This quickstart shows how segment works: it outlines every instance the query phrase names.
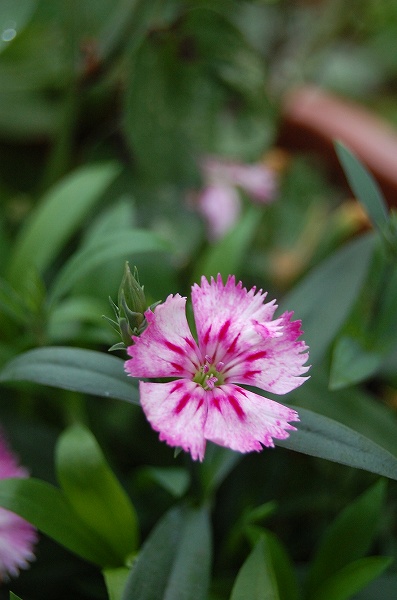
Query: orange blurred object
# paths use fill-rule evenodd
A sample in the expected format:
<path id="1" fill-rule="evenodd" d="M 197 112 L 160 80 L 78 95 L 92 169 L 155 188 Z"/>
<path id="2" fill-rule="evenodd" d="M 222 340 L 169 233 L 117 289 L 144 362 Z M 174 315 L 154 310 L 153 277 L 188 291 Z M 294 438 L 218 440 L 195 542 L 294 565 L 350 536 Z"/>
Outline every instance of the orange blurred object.
<path id="1" fill-rule="evenodd" d="M 313 152 L 323 157 L 332 173 L 345 179 L 333 146 L 335 140 L 341 141 L 355 153 L 371 172 L 377 181 L 389 205 L 397 205 L 397 131 L 389 124 L 358 104 L 339 97 L 314 86 L 304 86 L 291 91 L 285 96 L 282 107 L 282 123 L 277 145 L 290 151 L 306 151 Z"/>

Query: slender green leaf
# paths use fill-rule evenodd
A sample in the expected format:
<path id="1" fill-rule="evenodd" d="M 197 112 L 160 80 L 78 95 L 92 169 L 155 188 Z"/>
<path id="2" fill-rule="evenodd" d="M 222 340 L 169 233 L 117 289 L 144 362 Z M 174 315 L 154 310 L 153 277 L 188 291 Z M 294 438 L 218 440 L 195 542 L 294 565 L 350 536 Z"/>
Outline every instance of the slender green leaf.
<path id="1" fill-rule="evenodd" d="M 22 600 L 21 598 L 12 592 L 10 590 L 9 600 Z"/>
<path id="2" fill-rule="evenodd" d="M 208 247 L 203 257 L 199 259 L 195 274 L 195 281 L 199 281 L 203 274 L 208 278 L 212 276 L 216 277 L 219 272 L 225 278 L 230 274 L 238 274 L 244 261 L 246 251 L 257 229 L 260 216 L 260 210 L 256 207 L 250 206 L 240 221 L 217 243 Z"/>
<path id="3" fill-rule="evenodd" d="M 230 600 L 282 600 L 280 596 L 272 563 L 266 549 L 266 543 L 264 537 L 261 537 L 239 571 L 231 593 Z"/>
<path id="4" fill-rule="evenodd" d="M 131 229 L 126 231 L 119 231 L 107 234 L 100 239 L 79 251 L 67 262 L 58 275 L 50 292 L 50 297 L 53 301 L 68 292 L 76 282 L 86 277 L 89 272 L 96 268 L 108 263 L 112 260 L 118 258 L 126 258 L 131 257 L 139 253 L 159 251 L 163 251 L 168 249 L 167 244 L 154 234 L 148 231 Z"/>
<path id="5" fill-rule="evenodd" d="M 298 600 L 300 594 L 299 587 L 295 571 L 294 566 L 284 546 L 278 538 L 271 531 L 266 531 L 263 533 L 266 543 L 266 548 L 271 560 L 281 600 Z"/>
<path id="6" fill-rule="evenodd" d="M 311 564 L 307 584 L 313 599 L 317 599 L 319 590 L 325 586 L 326 581 L 334 576 L 349 564 L 363 557 L 369 550 L 377 529 L 384 505 L 386 488 L 384 480 L 380 480 L 357 499 L 345 508 L 328 527 Z"/>
<path id="7" fill-rule="evenodd" d="M 130 556 L 137 550 L 138 538 L 138 528 L 136 514 L 131 502 L 107 463 L 99 446 L 91 432 L 81 425 L 74 425 L 65 431 L 59 439 L 56 450 L 56 462 L 58 479 L 65 495 L 73 508 L 85 524 L 97 533 L 113 550 L 114 554 L 119 556 L 119 565 L 126 564 Z"/>
<path id="8" fill-rule="evenodd" d="M 94 395 L 103 397 L 119 399 L 134 403 L 139 403 L 139 397 L 137 388 L 133 381 L 126 376 L 124 369 L 124 360 L 105 353 L 77 348 L 63 347 L 59 346 L 34 349 L 19 355 L 8 362 L 0 372 L 0 382 L 7 382 L 28 381 L 40 384 Z"/>
<path id="9" fill-rule="evenodd" d="M 374 246 L 375 238 L 374 234 L 366 234 L 344 246 L 310 272 L 280 303 L 280 310 L 293 310 L 297 318 L 301 319 L 304 332 L 304 338 L 310 348 L 310 360 L 312 364 L 319 362 L 333 339 L 347 317 L 356 299 L 367 272 Z"/>
<path id="10" fill-rule="evenodd" d="M 388 225 L 388 212 L 387 205 L 379 188 L 376 182 L 370 173 L 353 153 L 345 145 L 340 142 L 336 142 L 335 147 L 338 157 L 342 165 L 351 188 L 356 197 L 362 204 L 375 227 L 383 232 Z"/>
<path id="11" fill-rule="evenodd" d="M 103 163 L 84 167 L 65 178 L 48 191 L 32 214 L 16 241 L 9 268 L 9 277 L 12 284 L 18 289 L 28 265 L 33 265 L 41 272 L 54 260 L 64 244 L 76 230 L 91 209 L 96 204 L 107 187 L 115 178 L 120 169 L 113 163 Z"/>
<path id="12" fill-rule="evenodd" d="M 0 479 L 0 506 L 19 515 L 31 523 L 41 531 L 72 552 L 83 558 L 100 566 L 119 566 L 119 559 L 101 538 L 93 531 L 88 528 L 75 512 L 65 497 L 61 490 L 45 482 L 31 478 L 29 479 Z"/>
<path id="13" fill-rule="evenodd" d="M 126 567 L 119 567 L 121 568 L 104 569 L 102 573 L 105 581 L 108 594 L 110 600 L 121 600 L 127 579 L 129 575 L 130 569 Z"/>
<path id="14" fill-rule="evenodd" d="M 206 600 L 208 591 L 211 560 L 211 540 L 209 515 L 207 508 L 195 509 L 187 509 L 173 508 L 158 524 L 145 543 L 140 554 L 133 566 L 123 595 L 122 600 Z"/>
<path id="15" fill-rule="evenodd" d="M 331 390 L 336 390 L 346 386 L 360 382 L 374 374 L 380 366 L 383 358 L 383 354 L 379 352 L 372 352 L 364 349 L 361 343 L 350 336 L 342 335 L 337 341 L 333 350 L 329 385 Z"/>
<path id="16" fill-rule="evenodd" d="M 393 558 L 389 557 L 367 557 L 358 560 L 346 566 L 328 580 L 322 584 L 321 588 L 317 589 L 315 593 L 311 598 L 313 600 L 348 600 L 377 577 L 393 562 Z M 377 596 L 379 599 L 384 596 Z"/>
<path id="17" fill-rule="evenodd" d="M 366 437 L 338 422 L 300 407 L 294 407 L 299 413 L 301 421 L 298 425 L 298 430 L 291 433 L 290 437 L 285 440 L 276 440 L 276 444 L 302 453 L 336 462 L 345 465 L 369 471 L 393 479 L 397 479 L 397 458 L 385 449 Z"/>

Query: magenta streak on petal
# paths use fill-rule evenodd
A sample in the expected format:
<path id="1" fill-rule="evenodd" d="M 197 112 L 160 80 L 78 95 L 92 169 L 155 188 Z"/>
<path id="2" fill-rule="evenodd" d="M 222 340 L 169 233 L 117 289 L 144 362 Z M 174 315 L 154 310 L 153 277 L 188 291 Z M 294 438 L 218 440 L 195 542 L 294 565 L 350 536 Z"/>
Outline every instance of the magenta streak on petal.
<path id="1" fill-rule="evenodd" d="M 189 345 L 191 349 L 196 350 L 196 347 L 194 341 L 188 337 L 183 337 L 184 341 Z"/>
<path id="2" fill-rule="evenodd" d="M 217 397 L 213 396 L 212 399 L 212 403 L 219 412 L 222 413 L 221 407 L 220 406 L 219 399 Z"/>
<path id="3" fill-rule="evenodd" d="M 200 399 L 197 406 L 196 411 L 196 412 L 200 409 L 203 404 L 204 400 L 205 399 L 201 398 Z"/>
<path id="4" fill-rule="evenodd" d="M 226 335 L 230 327 L 231 323 L 230 319 L 228 319 L 222 326 L 219 332 L 218 336 L 218 340 L 220 341 L 224 341 L 226 337 Z"/>
<path id="5" fill-rule="evenodd" d="M 238 401 L 234 396 L 229 395 L 227 398 L 231 406 L 234 410 L 241 421 L 245 419 L 245 414 Z"/>
<path id="6" fill-rule="evenodd" d="M 171 366 L 175 368 L 173 369 L 180 371 L 180 372 L 185 370 L 183 366 L 179 365 L 179 364 L 174 362 L 170 362 Z"/>
<path id="7" fill-rule="evenodd" d="M 267 356 L 267 351 L 263 350 L 264 351 L 259 351 L 250 355 L 247 356 L 243 359 L 246 361 L 252 362 L 259 359 L 264 358 Z"/>
<path id="8" fill-rule="evenodd" d="M 182 387 L 183 387 L 184 383 L 183 381 L 176 381 L 174 386 L 170 390 L 170 394 L 171 394 L 178 390 Z"/>
<path id="9" fill-rule="evenodd" d="M 243 377 L 243 378 L 247 379 L 248 378 L 253 377 L 261 372 L 260 370 L 252 370 L 244 372 Z"/>
<path id="10" fill-rule="evenodd" d="M 184 409 L 191 397 L 190 394 L 186 393 L 181 399 L 174 410 L 175 413 L 178 414 Z"/>
<path id="11" fill-rule="evenodd" d="M 208 344 L 211 330 L 212 325 L 210 325 L 210 326 L 205 333 L 203 339 L 203 344 L 206 345 Z"/>
<path id="12" fill-rule="evenodd" d="M 167 348 L 181 355 L 185 355 L 185 353 L 183 349 L 167 340 L 163 343 L 167 346 Z"/>

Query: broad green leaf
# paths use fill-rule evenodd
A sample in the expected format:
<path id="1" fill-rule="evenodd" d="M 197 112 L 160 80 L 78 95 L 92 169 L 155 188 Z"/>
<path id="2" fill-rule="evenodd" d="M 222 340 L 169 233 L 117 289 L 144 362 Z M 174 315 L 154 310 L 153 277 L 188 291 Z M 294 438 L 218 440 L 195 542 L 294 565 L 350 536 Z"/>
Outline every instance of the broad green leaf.
<path id="1" fill-rule="evenodd" d="M 344 509 L 328 527 L 311 564 L 307 582 L 310 597 L 317 600 L 319 592 L 325 585 L 326 581 L 355 561 L 362 558 L 369 550 L 377 529 L 384 505 L 386 486 L 382 479 Z"/>
<path id="2" fill-rule="evenodd" d="M 356 299 L 366 275 L 376 239 L 371 232 L 347 244 L 312 270 L 283 300 L 280 304 L 280 310 L 293 310 L 296 318 L 301 319 L 304 332 L 303 338 L 310 347 L 310 360 L 312 364 L 319 362 L 348 315 Z"/>
<path id="3" fill-rule="evenodd" d="M 88 213 L 98 201 L 105 190 L 118 174 L 119 168 L 113 163 L 104 163 L 83 167 L 63 179 L 46 193 L 20 233 L 16 241 L 9 267 L 9 277 L 12 284 L 18 289 L 21 284 L 26 268 L 30 265 L 34 265 L 41 273 L 55 259 L 62 247 L 79 226 Z"/>
<path id="4" fill-rule="evenodd" d="M 345 145 L 340 142 L 336 142 L 335 147 L 338 157 L 342 165 L 351 188 L 356 197 L 362 204 L 373 224 L 376 227 L 382 232 L 388 225 L 388 211 L 386 203 L 380 190 L 376 182 L 370 173 L 353 153 Z"/>
<path id="5" fill-rule="evenodd" d="M 374 374 L 380 366 L 383 358 L 383 354 L 379 352 L 372 352 L 363 348 L 359 341 L 347 335 L 344 335 L 337 339 L 333 352 L 330 374 L 330 380 L 329 385 L 331 390 L 336 390 L 346 386 L 360 382 Z"/>
<path id="6" fill-rule="evenodd" d="M 349 600 L 357 593 L 377 577 L 393 562 L 393 558 L 389 557 L 366 557 L 349 564 L 338 572 L 328 580 L 323 583 L 321 587 L 316 590 L 315 595 L 311 596 L 311 600 Z M 376 596 L 378 599 L 383 598 L 383 596 Z"/>
<path id="7" fill-rule="evenodd" d="M 131 379 L 126 376 L 124 369 L 124 361 L 120 358 L 101 352 L 77 348 L 63 347 L 59 346 L 34 349 L 19 355 L 8 362 L 0 372 L 0 382 L 8 382 L 27 381 L 68 390 L 109 398 L 119 399 L 138 404 L 139 398 L 137 387 Z"/>
<path id="8" fill-rule="evenodd" d="M 117 231 L 113 233 L 107 234 L 95 242 L 90 243 L 88 247 L 82 249 L 70 258 L 70 259 L 64 266 L 56 279 L 50 292 L 50 299 L 53 300 L 58 298 L 68 292 L 76 282 L 86 277 L 89 272 L 96 268 L 108 263 L 115 258 L 132 257 L 138 253 L 160 251 L 168 249 L 167 244 L 154 234 L 148 231 L 131 229 L 126 231 Z"/>
<path id="9" fill-rule="evenodd" d="M 25 479 L 0 479 L 0 506 L 16 513 L 31 523 L 38 529 L 72 552 L 83 558 L 100 566 L 119 566 L 119 558 L 106 543 L 93 531 L 88 528 L 75 512 L 65 497 L 61 490 L 45 482 L 33 478 Z"/>
<path id="10" fill-rule="evenodd" d="M 127 495 L 107 463 L 95 438 L 90 431 L 80 425 L 74 425 L 65 431 L 59 439 L 56 450 L 56 463 L 58 480 L 65 495 L 75 511 L 86 525 L 100 536 L 112 549 L 115 555 L 119 555 L 119 565 L 125 565 L 129 557 L 136 551 L 138 542 L 138 527 L 135 511 Z"/>
<path id="11" fill-rule="evenodd" d="M 332 461 L 345 465 L 369 471 L 393 479 L 397 479 L 397 458 L 385 449 L 366 437 L 338 422 L 306 409 L 294 407 L 298 411 L 301 420 L 297 425 L 297 431 L 291 432 L 290 437 L 285 440 L 275 440 L 276 445 L 288 448 L 295 451 Z"/>
<path id="12" fill-rule="evenodd" d="M 207 508 L 195 509 L 172 508 L 158 524 L 145 543 L 133 566 L 123 595 L 122 600 L 206 600 L 208 591 L 211 561 L 211 538 L 209 514 Z"/>
<path id="13" fill-rule="evenodd" d="M 104 569 L 102 573 L 105 581 L 108 594 L 109 600 L 121 600 L 127 579 L 129 575 L 130 569 L 126 567 L 119 567 L 121 568 Z"/>
<path id="14" fill-rule="evenodd" d="M 239 571 L 231 593 L 230 600 L 283 600 L 280 596 L 272 563 L 267 550 L 265 538 L 263 536 L 257 543 Z"/>
<path id="15" fill-rule="evenodd" d="M 207 248 L 204 255 L 198 260 L 198 264 L 196 268 L 194 281 L 200 281 L 201 276 L 204 275 L 208 278 L 212 276 L 216 277 L 219 272 L 224 279 L 231 274 L 238 274 L 244 261 L 246 252 L 251 242 L 256 231 L 260 217 L 260 210 L 256 207 L 250 206 L 243 217 L 239 221 L 221 240 Z"/>

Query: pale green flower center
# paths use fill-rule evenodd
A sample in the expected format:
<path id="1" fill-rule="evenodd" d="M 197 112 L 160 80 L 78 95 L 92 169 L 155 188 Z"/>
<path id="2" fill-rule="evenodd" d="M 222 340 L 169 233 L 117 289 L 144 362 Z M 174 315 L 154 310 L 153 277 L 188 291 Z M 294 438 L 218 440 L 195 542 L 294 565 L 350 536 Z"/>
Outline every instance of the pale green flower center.
<path id="1" fill-rule="evenodd" d="M 221 372 L 224 367 L 224 363 L 220 362 L 214 365 L 211 357 L 207 356 L 205 358 L 205 362 L 196 373 L 193 379 L 193 381 L 199 384 L 206 390 L 211 390 L 215 387 L 223 384 L 225 379 Z"/>

